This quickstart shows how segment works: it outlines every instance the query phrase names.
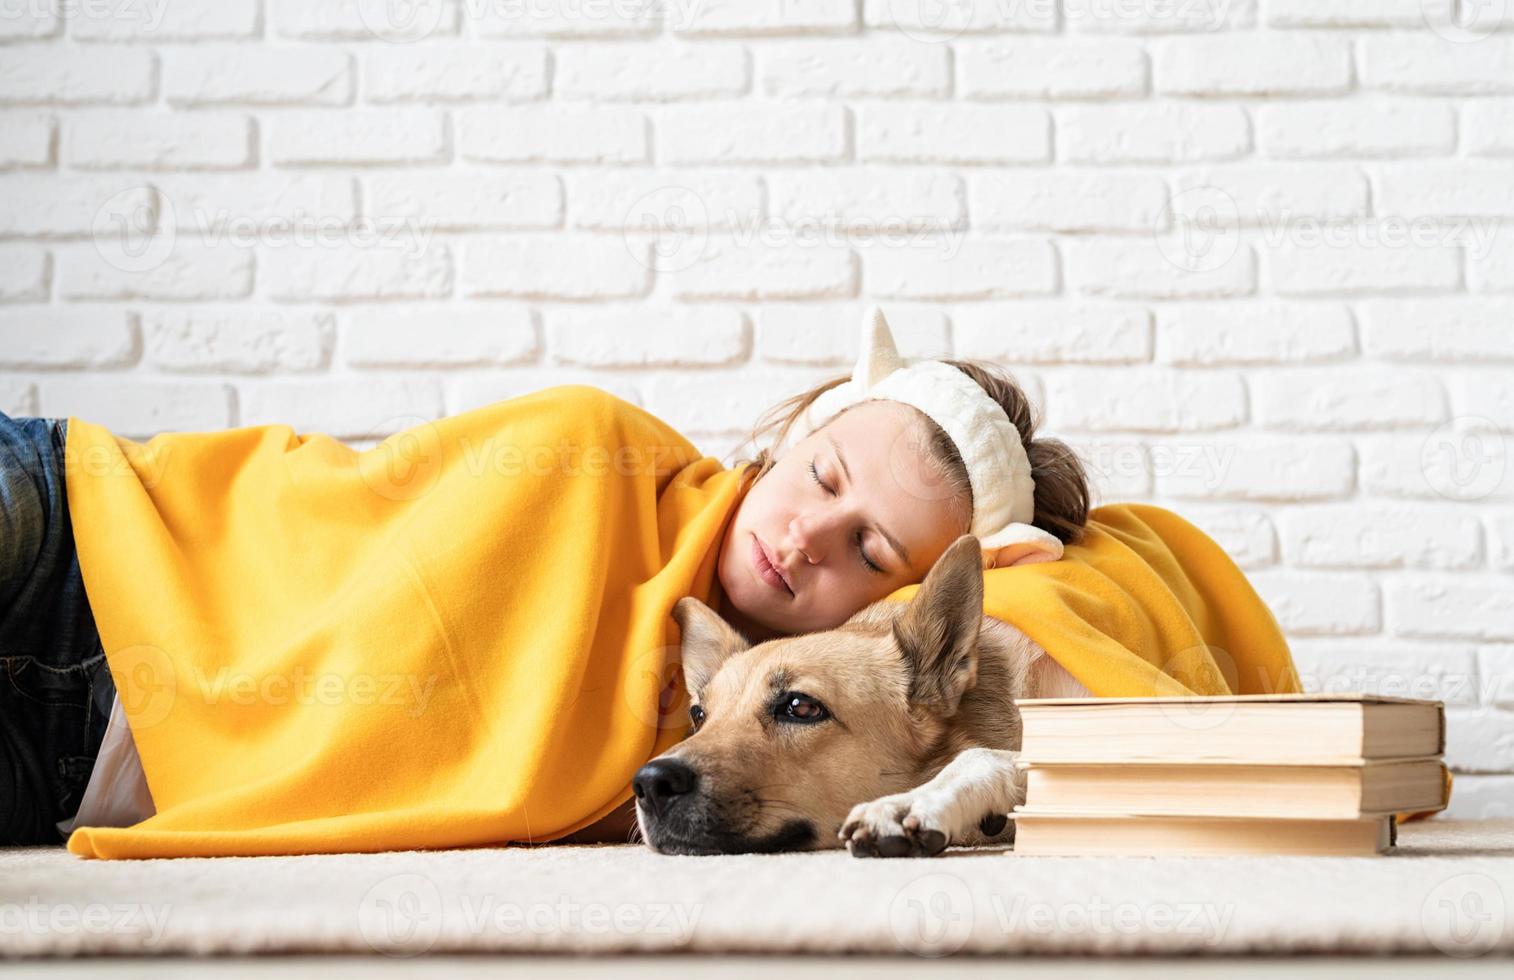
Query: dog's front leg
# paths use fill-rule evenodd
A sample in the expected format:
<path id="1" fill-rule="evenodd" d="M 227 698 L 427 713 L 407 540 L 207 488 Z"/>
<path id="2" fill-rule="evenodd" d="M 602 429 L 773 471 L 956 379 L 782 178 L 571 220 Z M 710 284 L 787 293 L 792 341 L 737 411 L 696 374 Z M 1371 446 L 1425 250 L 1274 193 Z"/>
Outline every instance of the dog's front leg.
<path id="1" fill-rule="evenodd" d="M 885 797 L 854 807 L 838 833 L 853 855 L 890 857 L 935 855 L 952 843 L 979 843 L 1012 833 L 1005 816 L 1024 799 L 1023 782 L 1014 765 L 1016 754 L 1011 751 L 972 747 L 961 752 L 929 782 L 911 791 Z"/>

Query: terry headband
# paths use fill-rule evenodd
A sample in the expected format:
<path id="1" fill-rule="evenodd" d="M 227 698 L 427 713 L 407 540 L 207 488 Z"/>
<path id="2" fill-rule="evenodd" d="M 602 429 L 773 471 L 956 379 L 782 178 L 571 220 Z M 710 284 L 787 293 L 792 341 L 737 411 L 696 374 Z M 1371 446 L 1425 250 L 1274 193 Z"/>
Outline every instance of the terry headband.
<path id="1" fill-rule="evenodd" d="M 1031 524 L 1035 512 L 1033 471 L 1018 431 L 1001 406 L 965 373 L 938 359 L 906 362 L 898 352 L 881 309 L 875 307 L 863 318 L 861 354 L 849 380 L 822 393 L 795 421 L 785 441 L 785 448 L 815 432 L 844 409 L 868 400 L 888 400 L 907 404 L 922 412 L 947 433 L 965 462 L 974 499 L 970 532 L 980 540 L 984 569 L 1061 559 L 1064 545 L 1056 536 Z"/>

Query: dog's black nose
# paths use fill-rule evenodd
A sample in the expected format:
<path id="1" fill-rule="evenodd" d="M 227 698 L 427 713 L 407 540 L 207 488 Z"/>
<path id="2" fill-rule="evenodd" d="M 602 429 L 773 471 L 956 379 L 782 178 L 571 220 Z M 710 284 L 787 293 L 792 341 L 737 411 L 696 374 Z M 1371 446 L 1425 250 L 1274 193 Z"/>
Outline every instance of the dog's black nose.
<path id="1" fill-rule="evenodd" d="M 654 814 L 661 815 L 665 809 L 680 797 L 690 793 L 695 789 L 698 779 L 697 772 L 685 763 L 673 758 L 659 758 L 649 762 L 639 769 L 632 781 L 633 791 L 639 802 L 651 810 Z"/>

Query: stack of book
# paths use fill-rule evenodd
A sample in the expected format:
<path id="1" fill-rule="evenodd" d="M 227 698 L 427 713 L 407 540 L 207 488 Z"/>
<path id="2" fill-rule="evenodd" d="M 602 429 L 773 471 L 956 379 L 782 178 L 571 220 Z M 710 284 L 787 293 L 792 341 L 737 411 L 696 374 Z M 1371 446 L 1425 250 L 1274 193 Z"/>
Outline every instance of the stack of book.
<path id="1" fill-rule="evenodd" d="M 1446 805 L 1448 781 L 1443 763 L 1445 722 L 1443 702 L 1355 694 L 1204 697 L 1031 699 L 1017 701 L 1023 725 L 1019 765 L 1026 771 L 1026 802 L 1015 810 L 1017 855 L 1066 855 L 1375 854 L 1396 843 L 1395 814 L 1440 809 Z"/>

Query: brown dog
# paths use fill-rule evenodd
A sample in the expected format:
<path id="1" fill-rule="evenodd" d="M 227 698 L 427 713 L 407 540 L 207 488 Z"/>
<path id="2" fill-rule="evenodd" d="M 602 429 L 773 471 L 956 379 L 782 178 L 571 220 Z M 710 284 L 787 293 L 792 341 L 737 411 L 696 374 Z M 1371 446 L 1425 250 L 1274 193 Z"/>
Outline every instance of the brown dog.
<path id="1" fill-rule="evenodd" d="M 1005 816 L 1023 797 L 1023 783 L 1013 763 L 1021 739 L 1016 697 L 1083 695 L 1087 692 L 1022 632 L 984 614 L 980 543 L 973 535 L 963 535 L 941 556 L 909 603 L 874 602 L 835 630 L 787 637 L 752 646 L 698 599 L 682 598 L 673 611 L 682 631 L 682 659 L 692 722 L 690 737 L 641 768 L 633 781 L 638 823 L 646 843 L 660 852 L 685 854 L 796 850 L 846 846 L 857 856 L 933 855 L 953 843 L 969 844 L 1012 839 Z"/>

